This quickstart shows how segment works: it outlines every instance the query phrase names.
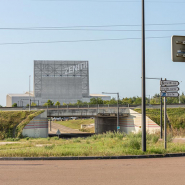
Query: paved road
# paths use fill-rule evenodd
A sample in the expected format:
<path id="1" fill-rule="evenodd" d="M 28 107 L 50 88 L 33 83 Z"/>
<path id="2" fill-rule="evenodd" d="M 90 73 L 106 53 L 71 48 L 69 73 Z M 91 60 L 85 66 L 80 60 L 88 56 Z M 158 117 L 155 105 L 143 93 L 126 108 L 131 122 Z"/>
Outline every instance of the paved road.
<path id="1" fill-rule="evenodd" d="M 96 160 L 74 161 L 0 161 L 0 185 L 32 185 L 34 184 L 39 185 L 53 185 L 57 184 L 68 185 L 132 185 L 168 185 L 185 184 L 185 157 L 180 157 L 178 158 L 148 159 L 135 159 L 113 160 Z"/>
<path id="2" fill-rule="evenodd" d="M 83 132 L 82 132 L 77 129 L 72 129 L 68 127 L 61 125 L 52 121 L 51 126 L 51 132 L 50 129 L 50 122 L 48 122 L 48 133 L 51 134 L 56 134 L 57 130 L 59 129 L 61 133 L 85 133 Z"/>

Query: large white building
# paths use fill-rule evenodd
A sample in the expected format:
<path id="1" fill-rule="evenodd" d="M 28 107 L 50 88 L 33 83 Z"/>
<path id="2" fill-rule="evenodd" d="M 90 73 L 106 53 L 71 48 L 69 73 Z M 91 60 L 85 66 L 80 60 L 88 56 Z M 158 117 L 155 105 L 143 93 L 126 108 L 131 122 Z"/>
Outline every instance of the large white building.
<path id="1" fill-rule="evenodd" d="M 43 105 L 49 99 L 56 103 L 58 100 L 61 104 L 66 103 L 76 103 L 78 99 L 84 102 L 89 102 L 91 97 L 99 97 L 105 100 L 110 100 L 111 96 L 101 95 L 95 95 L 97 94 L 89 95 L 89 65 L 88 61 L 58 61 L 38 60 L 34 60 L 34 92 L 29 94 L 28 92 L 24 94 L 8 94 L 6 100 L 6 106 L 11 107 L 13 103 L 17 103 L 18 106 L 26 106 L 29 102 L 29 97 L 31 97 L 31 102 L 35 102 L 38 105 Z"/>

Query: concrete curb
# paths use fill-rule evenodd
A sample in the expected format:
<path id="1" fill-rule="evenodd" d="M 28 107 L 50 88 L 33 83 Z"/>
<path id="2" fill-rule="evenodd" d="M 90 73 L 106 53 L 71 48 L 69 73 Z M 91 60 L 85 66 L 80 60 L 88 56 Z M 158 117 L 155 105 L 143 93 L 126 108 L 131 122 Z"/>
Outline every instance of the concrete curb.
<path id="1" fill-rule="evenodd" d="M 91 160 L 114 159 L 136 159 L 153 158 L 158 158 L 175 157 L 180 157 L 185 156 L 185 153 L 178 153 L 174 154 L 167 154 L 147 155 L 141 155 L 125 156 L 100 156 L 78 157 L 0 157 L 0 161 L 10 160 L 14 161 L 19 160 L 37 160 Z"/>

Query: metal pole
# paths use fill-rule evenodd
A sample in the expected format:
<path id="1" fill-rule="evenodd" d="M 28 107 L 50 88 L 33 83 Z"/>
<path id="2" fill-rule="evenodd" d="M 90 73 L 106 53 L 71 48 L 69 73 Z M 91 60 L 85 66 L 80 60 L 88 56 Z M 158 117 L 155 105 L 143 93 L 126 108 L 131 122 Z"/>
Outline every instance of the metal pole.
<path id="1" fill-rule="evenodd" d="M 164 147 L 166 150 L 167 146 L 167 139 L 166 126 L 166 97 L 164 97 Z M 166 81 L 166 78 L 165 79 Z"/>
<path id="2" fill-rule="evenodd" d="M 181 103 L 180 98 L 180 89 L 181 91 L 180 85 L 182 81 L 180 82 L 179 83 L 179 105 Z"/>
<path id="3" fill-rule="evenodd" d="M 118 108 L 117 113 L 117 131 L 118 133 L 119 120 L 119 93 L 117 93 L 117 110 Z"/>
<path id="4" fill-rule="evenodd" d="M 167 139 L 166 136 L 167 138 L 166 133 L 166 97 L 164 97 L 164 147 L 166 150 L 167 146 Z"/>
<path id="5" fill-rule="evenodd" d="M 144 4 L 144 0 L 142 0 L 142 151 L 146 151 L 146 112 L 145 107 L 146 109 L 145 94 L 145 16 L 144 11 L 145 13 Z"/>
<path id="6" fill-rule="evenodd" d="M 51 130 L 51 117 L 50 119 L 50 132 Z"/>
<path id="7" fill-rule="evenodd" d="M 160 136 L 162 140 L 162 98 L 161 96 L 160 107 L 160 121 L 161 131 Z M 161 79 L 160 83 L 162 81 L 162 77 Z M 161 83 L 160 84 L 161 86 Z"/>
<path id="8" fill-rule="evenodd" d="M 161 100 L 160 111 L 160 121 L 161 131 L 160 136 L 162 140 L 162 98 L 161 96 Z"/>
<path id="9" fill-rule="evenodd" d="M 29 75 L 29 112 L 30 110 L 30 105 L 31 107 L 30 102 L 30 79 L 31 75 Z"/>

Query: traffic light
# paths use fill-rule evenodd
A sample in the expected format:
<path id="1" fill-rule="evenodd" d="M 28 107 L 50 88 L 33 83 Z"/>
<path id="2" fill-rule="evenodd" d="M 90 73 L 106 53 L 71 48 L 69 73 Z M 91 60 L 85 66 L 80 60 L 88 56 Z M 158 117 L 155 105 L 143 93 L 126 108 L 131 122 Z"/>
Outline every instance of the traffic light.
<path id="1" fill-rule="evenodd" d="M 174 35 L 171 39 L 172 59 L 173 62 L 185 62 L 185 36 L 179 36 Z"/>

